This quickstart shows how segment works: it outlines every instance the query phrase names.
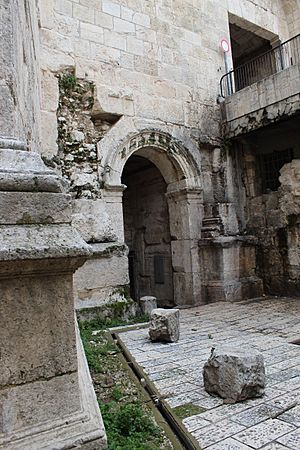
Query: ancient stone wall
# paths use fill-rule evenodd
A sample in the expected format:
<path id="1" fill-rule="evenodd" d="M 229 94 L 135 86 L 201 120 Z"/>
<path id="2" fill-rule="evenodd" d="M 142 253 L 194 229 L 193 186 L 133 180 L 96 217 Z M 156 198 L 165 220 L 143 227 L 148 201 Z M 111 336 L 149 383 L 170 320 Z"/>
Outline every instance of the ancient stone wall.
<path id="1" fill-rule="evenodd" d="M 300 217 L 297 196 L 297 173 L 300 157 L 299 134 L 298 130 L 293 130 L 292 118 L 289 122 L 279 123 L 270 133 L 267 128 L 254 135 L 245 135 L 229 152 L 231 156 L 228 166 L 234 175 L 235 182 L 238 189 L 240 204 L 235 205 L 241 233 L 247 236 L 253 236 L 256 249 L 256 264 L 257 274 L 263 279 L 265 292 L 274 295 L 295 295 L 299 287 L 298 250 Z M 277 174 L 278 188 L 271 190 L 264 187 L 266 176 L 264 165 L 264 155 L 276 154 L 281 151 L 288 152 L 292 150 L 292 162 L 286 164 L 282 163 L 283 167 Z M 289 134 L 284 127 L 289 125 Z"/>
<path id="2" fill-rule="evenodd" d="M 70 181 L 70 191 L 75 199 L 84 198 L 94 199 L 99 197 L 100 189 L 98 174 L 98 165 L 96 144 L 102 137 L 103 133 L 103 129 L 96 129 L 91 116 L 91 112 L 94 102 L 94 83 L 83 80 L 81 81 L 76 78 L 73 72 L 66 72 L 59 75 L 59 106 L 57 111 L 58 129 L 58 157 L 56 160 L 61 169 L 62 174 L 66 179 Z"/>
<path id="3" fill-rule="evenodd" d="M 220 2 L 211 0 L 192 5 L 188 2 L 158 3 L 152 0 L 145 5 L 141 0 L 91 2 L 70 0 L 58 0 L 54 3 L 48 0 L 39 0 L 42 58 L 42 101 L 44 137 L 50 154 L 56 153 L 55 111 L 57 107 L 58 89 L 54 73 L 67 67 L 75 68 L 76 76 L 95 82 L 99 110 L 129 116 L 135 116 L 164 121 L 178 125 L 199 128 L 202 140 L 211 139 L 218 135 L 218 110 L 216 106 L 219 78 L 224 72 L 224 61 L 219 49 L 220 38 L 228 36 L 228 12 L 255 24 L 284 39 L 286 35 L 286 25 L 277 2 L 267 1 Z"/>
<path id="4" fill-rule="evenodd" d="M 136 151 L 153 162 L 159 169 L 166 183 L 169 211 L 174 211 L 170 223 L 171 234 L 178 236 L 172 243 L 172 266 L 180 268 L 173 280 L 179 297 L 185 297 L 187 303 L 200 302 L 202 289 L 197 241 L 200 237 L 202 227 L 208 237 L 215 233 L 233 237 L 241 230 L 235 207 L 240 204 L 238 196 L 242 190 L 231 179 L 228 153 L 220 135 L 219 80 L 225 72 L 224 56 L 220 50 L 220 39 L 226 36 L 229 40 L 229 20 L 240 24 L 273 42 L 289 38 L 286 19 L 281 1 L 261 0 L 226 1 L 208 0 L 204 2 L 122 0 L 55 0 L 38 0 L 39 12 L 41 55 L 41 93 L 43 156 L 70 182 L 73 199 L 73 223 L 88 242 L 94 244 L 94 257 L 76 274 L 80 305 L 92 306 L 106 298 L 116 298 L 115 289 L 123 289 L 128 284 L 122 206 L 123 187 L 121 182 L 122 170 L 128 158 Z M 114 267 L 115 286 L 105 268 Z M 104 279 L 97 277 L 102 267 L 105 273 Z M 179 254 L 188 254 L 188 258 L 180 261 Z M 118 267 L 115 258 L 122 262 Z"/>
<path id="5" fill-rule="evenodd" d="M 282 0 L 282 3 L 283 11 L 285 15 L 287 22 L 287 28 L 289 33 L 289 37 L 291 38 L 296 35 L 300 33 L 300 4 L 299 0 Z"/>

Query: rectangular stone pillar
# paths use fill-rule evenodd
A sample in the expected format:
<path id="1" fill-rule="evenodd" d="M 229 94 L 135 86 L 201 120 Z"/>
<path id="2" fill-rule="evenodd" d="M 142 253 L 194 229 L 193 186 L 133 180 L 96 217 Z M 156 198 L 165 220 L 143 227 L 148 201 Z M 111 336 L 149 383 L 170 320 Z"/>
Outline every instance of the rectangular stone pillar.
<path id="1" fill-rule="evenodd" d="M 200 236 L 203 212 L 202 195 L 202 191 L 189 189 L 185 188 L 177 191 L 167 192 L 168 208 L 169 208 L 171 243 L 173 272 L 174 292 L 174 300 L 176 306 L 194 306 L 202 303 L 202 298 L 201 278 L 199 262 L 198 241 Z"/>
<path id="2" fill-rule="evenodd" d="M 91 252 L 89 247 L 71 226 L 71 211 L 70 196 L 63 193 L 60 178 L 45 167 L 39 155 L 26 150 L 23 143 L 12 140 L 0 139 L 0 352 L 0 449 L 11 450 L 27 450 L 80 448 L 85 449 L 101 449 L 106 447 L 105 431 L 85 360 L 75 328 L 73 289 L 73 272 L 84 263 Z"/>
<path id="3" fill-rule="evenodd" d="M 199 242 L 199 251 L 201 264 L 202 286 L 202 295 L 206 303 L 222 301 L 240 301 L 244 299 L 261 297 L 263 293 L 263 287 L 262 280 L 256 276 L 255 268 L 256 266 L 256 260 L 255 243 L 251 242 L 251 237 L 233 236 L 220 236 L 215 238 L 202 238 Z"/>
<path id="4" fill-rule="evenodd" d="M 124 242 L 124 231 L 123 210 L 123 206 L 122 202 L 123 196 L 123 192 L 126 186 L 122 185 L 118 185 L 114 186 L 106 184 L 103 190 L 103 196 L 107 205 L 107 209 L 109 210 L 110 220 L 112 221 L 113 227 L 114 232 L 119 243 L 120 242 Z"/>

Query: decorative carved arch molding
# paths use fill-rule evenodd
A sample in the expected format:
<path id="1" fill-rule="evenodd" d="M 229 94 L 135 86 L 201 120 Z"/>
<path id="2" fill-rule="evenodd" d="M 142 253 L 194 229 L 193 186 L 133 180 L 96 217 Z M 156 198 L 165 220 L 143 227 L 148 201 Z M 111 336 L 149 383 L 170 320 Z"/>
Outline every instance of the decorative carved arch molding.
<path id="1" fill-rule="evenodd" d="M 155 130 L 145 130 L 134 135 L 118 146 L 116 150 L 107 155 L 102 165 L 103 169 L 102 177 L 106 188 L 110 189 L 110 187 L 121 185 L 121 177 L 125 163 L 131 155 L 137 154 L 148 159 L 158 167 L 168 186 L 168 192 L 173 190 L 186 188 L 201 190 L 200 172 L 193 158 L 183 145 L 182 145 L 168 133 Z"/>
<path id="2" fill-rule="evenodd" d="M 128 159 L 134 154 L 146 158 L 156 165 L 166 182 L 167 186 L 167 197 L 170 221 L 170 232 L 172 239 L 171 245 L 174 287 L 174 304 L 181 306 L 191 306 L 201 303 L 201 286 L 198 250 L 198 240 L 200 236 L 203 213 L 203 203 L 200 170 L 190 152 L 177 140 L 168 133 L 155 130 L 144 130 L 131 136 L 121 143 L 112 151 L 103 156 L 102 169 L 103 192 L 105 200 L 109 205 L 109 210 L 113 215 L 113 220 L 120 230 L 119 239 L 124 240 L 122 201 L 123 192 L 126 187 L 121 182 L 122 171 Z"/>

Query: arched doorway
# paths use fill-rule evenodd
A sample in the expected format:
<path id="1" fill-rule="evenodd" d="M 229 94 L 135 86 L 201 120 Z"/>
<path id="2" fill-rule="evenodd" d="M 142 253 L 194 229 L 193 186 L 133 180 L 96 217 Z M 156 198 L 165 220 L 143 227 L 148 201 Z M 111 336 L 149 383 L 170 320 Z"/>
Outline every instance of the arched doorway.
<path id="1" fill-rule="evenodd" d="M 159 307 L 169 307 L 174 306 L 173 284 L 173 272 L 172 261 L 170 228 L 168 206 L 166 195 L 167 185 L 158 168 L 147 158 L 134 154 L 127 161 L 122 172 L 122 183 L 127 187 L 123 195 L 123 209 L 125 242 L 129 248 L 129 266 L 130 288 L 132 299 L 137 300 L 144 295 L 154 295 L 157 299 Z"/>
<path id="2" fill-rule="evenodd" d="M 161 202 L 166 202 L 160 207 L 169 223 L 164 229 L 168 231 L 165 235 L 165 240 L 158 243 L 152 242 L 152 268 L 156 272 L 151 274 L 158 282 L 162 272 L 162 265 L 168 261 L 168 267 L 164 266 L 164 272 L 170 292 L 168 296 L 156 293 L 160 306 L 164 300 L 168 306 L 171 298 L 171 306 L 193 306 L 202 302 L 202 290 L 198 243 L 201 230 L 203 214 L 203 203 L 200 170 L 200 162 L 196 163 L 194 156 L 198 156 L 195 148 L 192 153 L 170 134 L 154 130 L 142 130 L 138 133 L 127 133 L 127 137 L 117 145 L 115 138 L 103 138 L 98 147 L 99 156 L 101 160 L 101 174 L 103 182 L 103 197 L 112 216 L 119 240 L 128 244 L 132 252 L 137 252 L 140 247 L 132 244 L 133 240 L 128 234 L 131 226 L 137 236 L 137 227 L 129 224 L 134 216 L 128 213 L 128 201 L 129 191 L 125 186 L 132 184 L 136 191 L 136 199 L 142 197 L 142 191 L 148 184 L 154 197 L 151 201 L 155 204 L 155 195 L 159 196 Z M 137 300 L 142 295 L 156 295 L 153 291 L 138 290 L 134 270 L 134 263 L 146 264 L 145 251 L 142 256 L 130 253 L 130 271 L 132 283 L 132 294 Z M 147 166 L 159 180 L 160 187 L 140 174 L 142 182 L 136 187 L 138 175 L 129 171 L 140 173 Z M 139 281 L 141 286 L 151 286 L 151 282 L 145 283 L 147 276 L 143 280 L 141 275 Z M 151 231 L 146 239 L 151 243 Z M 148 208 L 147 218 L 151 214 L 155 216 Z M 169 244 L 170 250 L 164 252 Z M 135 199 L 130 202 L 135 206 Z M 123 208 L 127 210 L 124 217 Z M 145 201 L 141 206 L 146 207 Z"/>

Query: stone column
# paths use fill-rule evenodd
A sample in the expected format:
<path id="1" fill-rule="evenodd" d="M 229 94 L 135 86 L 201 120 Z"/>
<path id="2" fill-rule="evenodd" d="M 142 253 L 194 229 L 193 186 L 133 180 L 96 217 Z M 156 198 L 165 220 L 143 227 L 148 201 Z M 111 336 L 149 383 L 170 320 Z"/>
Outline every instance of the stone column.
<path id="1" fill-rule="evenodd" d="M 108 209 L 110 213 L 110 217 L 113 224 L 113 230 L 116 235 L 118 242 L 124 242 L 124 231 L 123 208 L 123 202 L 122 204 L 123 197 L 123 193 L 126 188 L 126 186 L 122 184 L 118 185 L 110 185 L 105 183 L 103 191 L 103 196 L 107 205 L 108 205 Z"/>
<path id="2" fill-rule="evenodd" d="M 193 306 L 201 304 L 201 279 L 199 262 L 198 241 L 200 237 L 203 214 L 202 189 L 186 189 L 173 190 L 167 194 L 170 222 L 171 245 L 172 257 L 174 288 L 174 300 L 176 306 Z"/>
<path id="3" fill-rule="evenodd" d="M 76 333 L 73 293 L 73 272 L 86 261 L 91 249 L 71 226 L 71 209 L 70 196 L 64 193 L 61 178 L 46 168 L 39 154 L 29 150 L 32 135 L 37 132 L 34 110 L 25 112 L 24 105 L 31 109 L 33 98 L 20 98 L 25 80 L 28 95 L 38 95 L 31 66 L 35 62 L 31 59 L 32 50 L 36 37 L 33 33 L 35 16 L 34 1 L 0 0 L 1 24 L 1 41 L 4 50 L 0 57 L 0 61 L 5 57 L 5 71 L 1 63 L 0 86 L 6 105 L 2 110 L 0 125 L 0 366 L 0 449 L 11 450 L 45 450 L 77 448 L 88 450 L 105 448 L 106 440 L 102 421 L 79 337 Z M 20 37 L 14 34 L 23 29 L 23 53 L 28 57 L 26 61 L 27 67 L 22 67 L 17 63 Z"/>

